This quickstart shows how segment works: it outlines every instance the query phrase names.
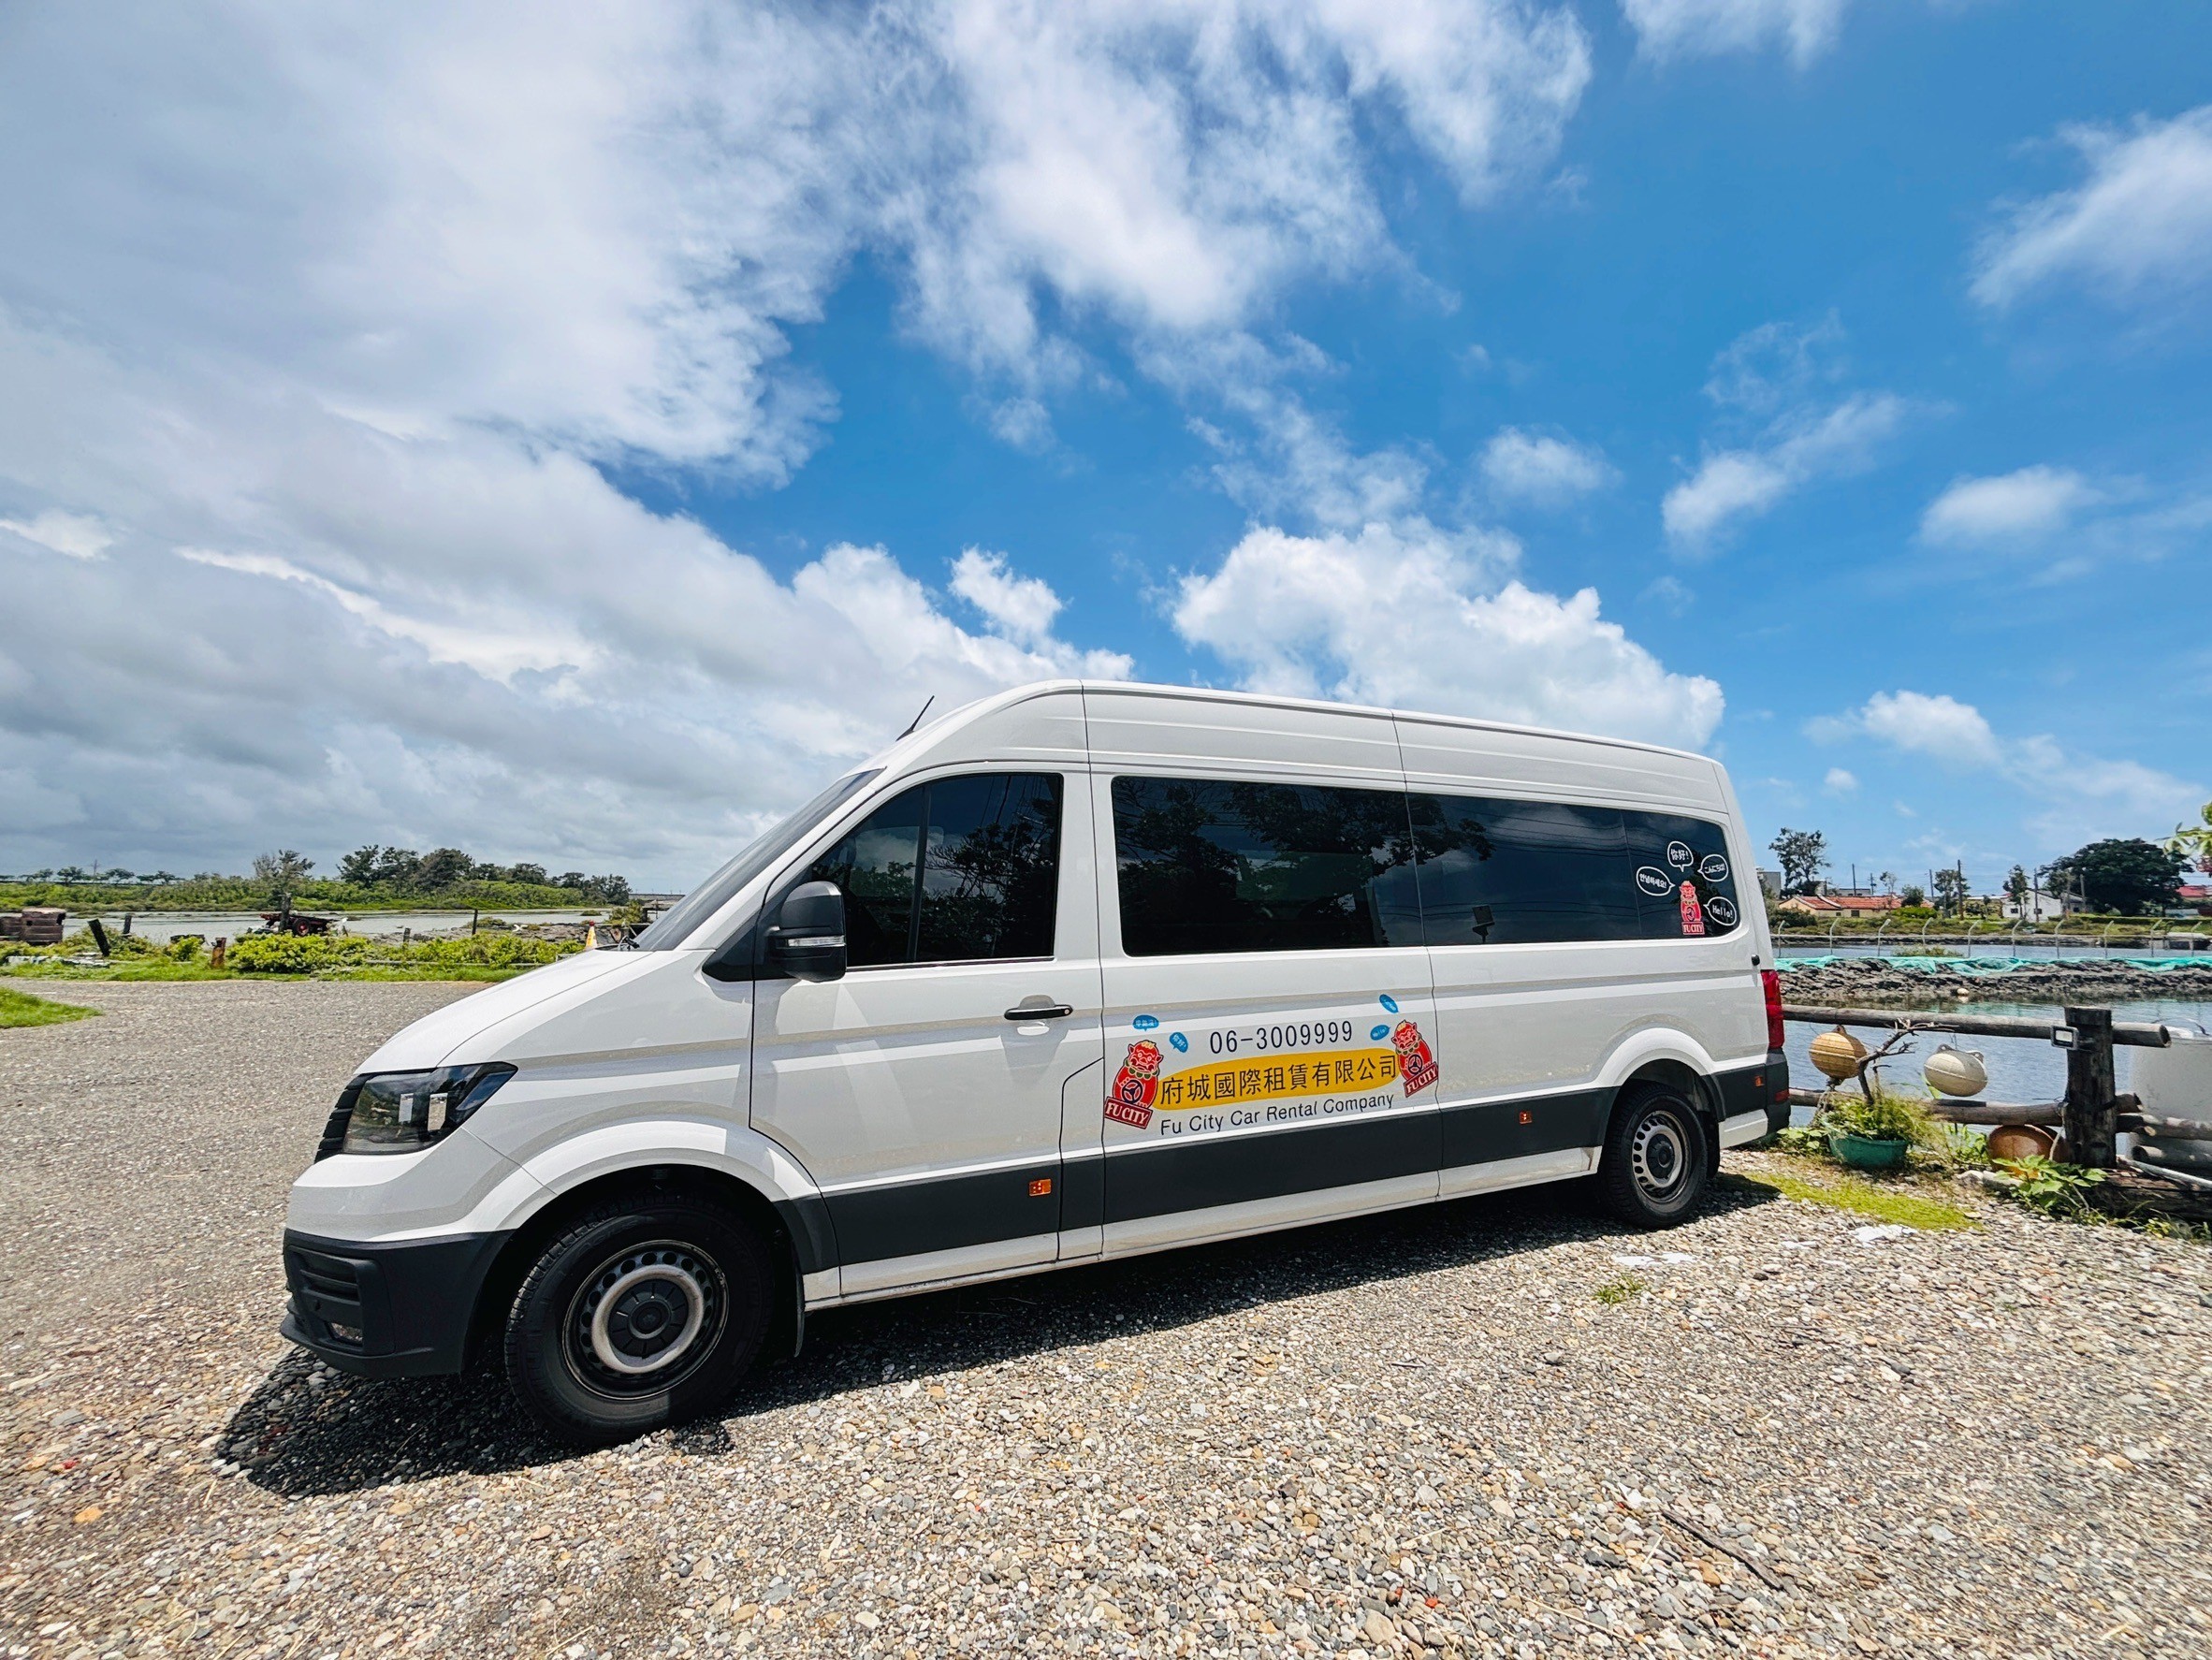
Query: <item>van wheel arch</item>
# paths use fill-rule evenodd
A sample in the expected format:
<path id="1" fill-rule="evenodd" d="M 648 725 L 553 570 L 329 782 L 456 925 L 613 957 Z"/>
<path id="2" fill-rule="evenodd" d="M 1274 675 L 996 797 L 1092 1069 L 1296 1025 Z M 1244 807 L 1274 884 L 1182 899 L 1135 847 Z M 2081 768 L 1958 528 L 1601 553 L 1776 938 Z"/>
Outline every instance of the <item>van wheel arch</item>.
<path id="1" fill-rule="evenodd" d="M 1616 1088 L 1608 1126 L 1609 1134 L 1612 1114 L 1638 1085 L 1650 1083 L 1661 1084 L 1681 1092 L 1696 1110 L 1705 1139 L 1709 1176 L 1718 1173 L 1720 1163 L 1720 1107 L 1717 1085 L 1686 1062 L 1669 1059 L 1656 1059 L 1643 1063 Z"/>
<path id="2" fill-rule="evenodd" d="M 765 1195 L 737 1177 L 702 1166 L 671 1164 L 633 1168 L 604 1174 L 560 1195 L 525 1221 L 504 1243 L 480 1287 L 471 1318 L 464 1365 L 472 1368 L 493 1356 L 500 1346 L 509 1310 L 527 1274 L 546 1248 L 578 1215 L 607 1201 L 628 1195 L 664 1197 L 680 1194 L 719 1202 L 748 1219 L 770 1251 L 776 1297 L 763 1355 L 795 1355 L 803 1328 L 803 1295 L 798 1256 L 788 1228 Z"/>

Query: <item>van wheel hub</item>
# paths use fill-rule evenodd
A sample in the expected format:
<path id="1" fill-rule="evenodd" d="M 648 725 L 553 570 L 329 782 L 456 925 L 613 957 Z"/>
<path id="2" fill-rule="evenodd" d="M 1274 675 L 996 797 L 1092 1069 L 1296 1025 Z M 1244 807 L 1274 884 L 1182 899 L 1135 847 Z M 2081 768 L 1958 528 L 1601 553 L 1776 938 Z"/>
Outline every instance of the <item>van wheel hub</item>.
<path id="1" fill-rule="evenodd" d="M 1690 1170 L 1689 1143 L 1686 1129 L 1670 1112 L 1652 1112 L 1637 1127 L 1631 1145 L 1631 1167 L 1637 1186 L 1653 1201 L 1666 1201 L 1682 1185 Z"/>
<path id="2" fill-rule="evenodd" d="M 579 1377 L 603 1392 L 624 1393 L 668 1389 L 709 1350 L 723 1316 L 725 1299 L 720 1273 L 711 1259 L 676 1241 L 630 1247 L 603 1264 L 588 1278 L 575 1300 L 568 1325 L 567 1357 Z"/>

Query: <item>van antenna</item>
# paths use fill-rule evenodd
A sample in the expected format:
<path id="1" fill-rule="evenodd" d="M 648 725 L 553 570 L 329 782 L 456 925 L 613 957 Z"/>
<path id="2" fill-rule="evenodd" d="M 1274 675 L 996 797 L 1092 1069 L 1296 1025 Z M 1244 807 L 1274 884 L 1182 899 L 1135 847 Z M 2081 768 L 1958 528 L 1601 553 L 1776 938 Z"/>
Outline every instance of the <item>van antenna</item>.
<path id="1" fill-rule="evenodd" d="M 910 735 L 918 728 L 928 708 L 934 702 L 934 692 L 925 701 L 909 726 L 900 734 L 895 741 L 903 740 L 905 736 Z"/>

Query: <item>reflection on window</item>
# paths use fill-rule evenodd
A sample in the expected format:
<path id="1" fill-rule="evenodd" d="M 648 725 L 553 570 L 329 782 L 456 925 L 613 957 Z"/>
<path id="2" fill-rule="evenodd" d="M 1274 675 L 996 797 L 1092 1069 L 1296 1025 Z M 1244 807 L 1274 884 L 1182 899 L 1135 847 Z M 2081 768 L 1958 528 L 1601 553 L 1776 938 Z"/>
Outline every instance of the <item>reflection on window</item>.
<path id="1" fill-rule="evenodd" d="M 851 967 L 1051 956 L 1056 904 L 1061 780 L 1057 775 L 977 774 L 918 785 L 891 799 L 812 865 L 805 879 L 834 881 L 846 896 L 848 963 Z"/>
<path id="2" fill-rule="evenodd" d="M 1132 955 L 1341 949 L 1420 942 L 1412 849 L 1404 796 L 1396 793 L 1316 786 L 1119 777 L 1112 783 L 1123 948 Z"/>
<path id="3" fill-rule="evenodd" d="M 1529 943 L 1637 938 L 1640 912 L 1620 815 L 1616 809 L 1496 799 L 1416 794 L 1410 800 L 1420 852 L 1420 895 L 1431 945 Z"/>

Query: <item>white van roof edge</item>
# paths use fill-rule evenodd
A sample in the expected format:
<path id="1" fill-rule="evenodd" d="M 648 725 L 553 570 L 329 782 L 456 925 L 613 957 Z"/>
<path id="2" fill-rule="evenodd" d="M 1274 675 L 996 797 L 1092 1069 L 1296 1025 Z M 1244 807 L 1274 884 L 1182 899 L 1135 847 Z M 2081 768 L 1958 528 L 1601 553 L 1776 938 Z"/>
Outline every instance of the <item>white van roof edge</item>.
<path id="1" fill-rule="evenodd" d="M 1361 705 L 1327 699 L 1155 682 L 1053 678 L 1014 686 L 956 706 L 871 757 L 863 766 L 887 767 L 903 746 L 950 735 L 949 721 L 964 723 L 1042 696 L 1070 692 L 1149 696 L 1183 701 L 1211 701 L 1256 706 L 1366 716 L 1477 731 L 1489 731 L 1635 750 L 1701 763 L 1717 769 L 1721 764 L 1711 756 L 1683 748 L 1572 730 L 1390 706 Z"/>

